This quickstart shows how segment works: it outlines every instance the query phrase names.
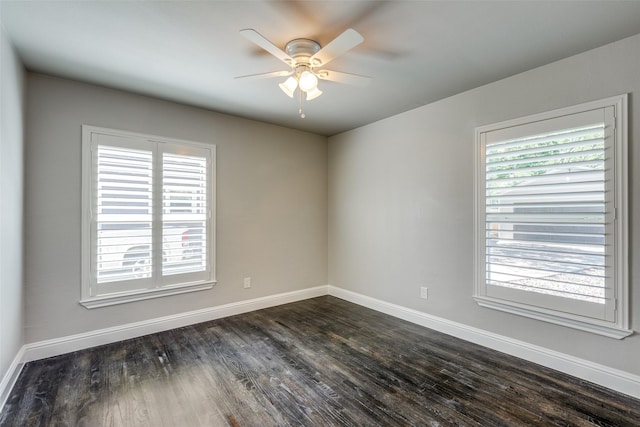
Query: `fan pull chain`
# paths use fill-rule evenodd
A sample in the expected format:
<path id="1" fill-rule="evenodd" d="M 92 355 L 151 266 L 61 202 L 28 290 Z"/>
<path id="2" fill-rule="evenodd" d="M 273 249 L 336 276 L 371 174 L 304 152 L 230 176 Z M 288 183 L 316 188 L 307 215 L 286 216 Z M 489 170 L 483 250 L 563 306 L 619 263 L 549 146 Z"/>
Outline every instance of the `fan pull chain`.
<path id="1" fill-rule="evenodd" d="M 303 99 L 302 90 L 298 89 L 299 99 L 299 113 L 301 118 L 304 119 L 306 116 L 303 110 Z"/>

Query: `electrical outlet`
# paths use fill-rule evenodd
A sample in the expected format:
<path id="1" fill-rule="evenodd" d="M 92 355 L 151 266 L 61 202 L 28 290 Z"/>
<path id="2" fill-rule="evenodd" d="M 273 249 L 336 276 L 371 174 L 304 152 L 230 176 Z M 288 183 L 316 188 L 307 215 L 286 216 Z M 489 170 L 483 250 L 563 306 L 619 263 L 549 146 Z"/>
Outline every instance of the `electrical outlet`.
<path id="1" fill-rule="evenodd" d="M 426 287 L 420 287 L 420 298 L 424 299 L 428 299 L 428 288 Z"/>
<path id="2" fill-rule="evenodd" d="M 244 290 L 245 289 L 251 288 L 251 277 L 245 277 L 243 283 Z"/>

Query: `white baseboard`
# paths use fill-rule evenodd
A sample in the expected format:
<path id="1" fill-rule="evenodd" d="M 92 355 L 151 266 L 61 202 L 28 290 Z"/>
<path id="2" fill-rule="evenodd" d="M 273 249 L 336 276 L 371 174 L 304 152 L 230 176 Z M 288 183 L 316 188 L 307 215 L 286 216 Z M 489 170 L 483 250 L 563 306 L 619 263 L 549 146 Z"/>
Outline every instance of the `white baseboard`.
<path id="1" fill-rule="evenodd" d="M 428 328 L 505 353 L 548 367 L 620 392 L 636 398 L 640 398 L 640 376 L 575 357 L 562 353 L 459 323 L 380 300 L 333 286 L 329 286 L 329 294 L 342 299 Z"/>
<path id="2" fill-rule="evenodd" d="M 75 351 L 155 333 L 252 311 L 258 310 L 328 294 L 328 286 L 320 286 L 311 288 L 227 304 L 134 323 L 48 340 L 27 344 L 23 348 L 22 362 L 27 362 L 63 354 Z"/>
<path id="3" fill-rule="evenodd" d="M 24 365 L 23 359 L 24 353 L 24 345 L 18 352 L 14 358 L 9 368 L 0 382 L 0 412 L 2 411 L 12 389 L 15 384 Z"/>
<path id="4" fill-rule="evenodd" d="M 20 349 L 11 366 L 0 383 L 0 410 L 1 410 L 24 364 L 31 361 L 172 329 L 316 297 L 328 294 L 365 307 L 468 341 L 558 370 L 640 399 L 640 376 L 632 374 L 551 350 L 417 311 L 333 286 L 320 286 L 312 288 L 243 301 L 119 326 L 65 337 L 27 344 Z"/>

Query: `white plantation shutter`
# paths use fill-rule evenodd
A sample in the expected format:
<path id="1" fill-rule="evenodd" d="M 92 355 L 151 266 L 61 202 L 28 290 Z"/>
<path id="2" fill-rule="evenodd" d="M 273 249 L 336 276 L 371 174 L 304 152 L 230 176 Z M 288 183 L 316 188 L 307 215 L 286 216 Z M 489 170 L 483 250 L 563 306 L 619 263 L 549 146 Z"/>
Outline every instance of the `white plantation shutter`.
<path id="1" fill-rule="evenodd" d="M 207 180 L 208 159 L 204 152 L 202 156 L 178 154 L 165 151 L 162 154 L 162 222 L 163 248 L 162 275 L 169 275 L 207 271 L 207 221 L 208 217 Z"/>
<path id="2" fill-rule="evenodd" d="M 540 135 L 486 144 L 486 277 L 488 284 L 604 304 L 605 300 L 605 239 L 606 213 L 613 213 L 612 204 L 605 201 L 605 163 L 604 122 L 591 125 Z"/>
<path id="3" fill-rule="evenodd" d="M 210 288 L 213 282 L 213 231 L 214 147 L 196 143 L 164 139 L 114 130 L 83 126 L 83 247 L 82 304 L 90 308 L 141 299 Z"/>
<path id="4" fill-rule="evenodd" d="M 97 213 L 96 217 L 97 235 L 97 282 L 101 283 L 135 279 L 142 277 L 150 277 L 152 262 L 151 254 L 152 228 L 152 185 L 153 173 L 152 152 L 106 145 L 97 145 L 97 170 L 95 185 L 97 189 Z M 127 268 L 131 265 L 137 268 Z"/>
<path id="5" fill-rule="evenodd" d="M 616 106 L 610 105 L 597 108 L 574 109 L 545 117 L 526 118 L 480 128 L 477 132 L 480 156 L 477 179 L 476 298 L 481 305 L 561 323 L 560 319 L 568 319 L 576 325 L 581 322 L 602 326 L 625 327 L 620 296 L 625 297 L 625 272 L 619 258 L 626 249 L 617 216 L 621 190 L 620 140 L 616 146 Z"/>

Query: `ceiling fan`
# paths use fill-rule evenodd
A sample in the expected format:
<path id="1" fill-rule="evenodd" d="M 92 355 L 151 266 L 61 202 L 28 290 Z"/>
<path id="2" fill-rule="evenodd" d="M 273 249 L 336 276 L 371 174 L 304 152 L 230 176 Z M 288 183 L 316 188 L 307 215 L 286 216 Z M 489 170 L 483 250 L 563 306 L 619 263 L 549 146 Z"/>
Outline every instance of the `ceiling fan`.
<path id="1" fill-rule="evenodd" d="M 299 112 L 302 118 L 306 117 L 302 110 L 302 100 L 303 92 L 307 101 L 317 98 L 323 93 L 318 87 L 318 79 L 363 86 L 369 84 L 371 77 L 323 69 L 326 64 L 363 42 L 364 38 L 354 29 L 347 29 L 333 40 L 323 47 L 315 40 L 303 38 L 293 39 L 286 44 L 283 51 L 259 33 L 253 29 L 244 29 L 239 32 L 249 40 L 268 52 L 289 66 L 288 70 L 278 71 L 240 76 L 235 78 L 256 78 L 289 77 L 279 85 L 283 92 L 292 98 L 298 88 L 299 98 Z"/>

